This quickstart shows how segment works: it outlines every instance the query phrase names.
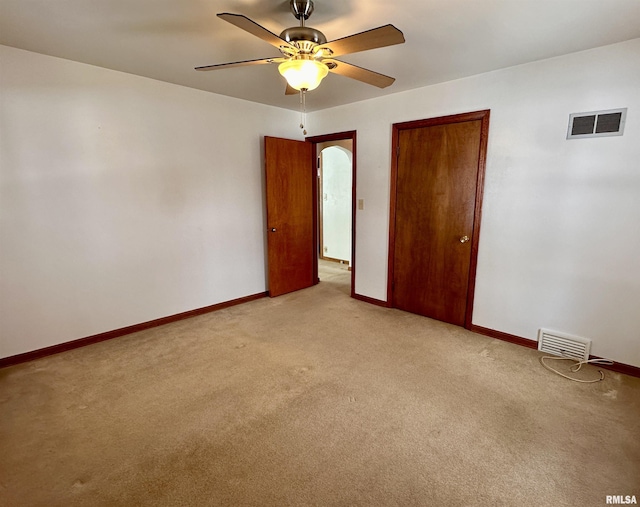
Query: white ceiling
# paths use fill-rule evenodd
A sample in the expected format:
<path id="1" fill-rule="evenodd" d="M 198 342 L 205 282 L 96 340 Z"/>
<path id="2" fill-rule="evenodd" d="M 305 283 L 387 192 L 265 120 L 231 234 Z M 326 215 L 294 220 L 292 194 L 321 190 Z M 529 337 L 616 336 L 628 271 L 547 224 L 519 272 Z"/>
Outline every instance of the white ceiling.
<path id="1" fill-rule="evenodd" d="M 397 78 L 393 85 L 383 90 L 331 73 L 316 90 L 308 93 L 307 110 L 312 111 L 399 92 L 506 67 L 619 42 L 640 37 L 640 0 L 407 0 L 396 2 L 388 0 L 315 0 L 315 11 L 306 25 L 319 29 L 331 40 L 390 23 L 403 31 L 407 43 L 341 57 L 346 61 Z M 298 25 L 285 0 L 0 0 L 0 44 L 11 46 L 225 95 L 290 109 L 299 109 L 299 97 L 284 95 L 285 82 L 273 64 L 196 73 L 193 67 L 233 61 L 279 56 L 278 51 L 267 43 L 216 17 L 219 12 L 242 13 L 278 35 L 286 27 Z"/>

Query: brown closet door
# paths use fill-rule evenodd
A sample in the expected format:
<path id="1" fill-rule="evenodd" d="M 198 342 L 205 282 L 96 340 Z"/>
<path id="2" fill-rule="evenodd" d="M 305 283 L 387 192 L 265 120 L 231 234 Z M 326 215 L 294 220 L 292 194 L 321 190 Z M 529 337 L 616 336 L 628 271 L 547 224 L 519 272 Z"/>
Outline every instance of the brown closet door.
<path id="1" fill-rule="evenodd" d="M 398 132 L 396 189 L 392 289 L 392 305 L 397 308 L 461 326 L 465 324 L 470 277 L 477 186 L 481 147 L 482 120 L 472 120 L 402 129 Z"/>

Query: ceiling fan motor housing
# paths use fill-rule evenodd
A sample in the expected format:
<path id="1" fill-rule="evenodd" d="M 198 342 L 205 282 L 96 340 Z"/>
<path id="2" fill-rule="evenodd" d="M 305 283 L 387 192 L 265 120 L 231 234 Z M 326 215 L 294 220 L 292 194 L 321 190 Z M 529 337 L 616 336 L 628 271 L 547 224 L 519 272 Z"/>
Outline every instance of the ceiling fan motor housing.
<path id="1" fill-rule="evenodd" d="M 304 21 L 308 19 L 314 10 L 314 5 L 312 0 L 290 0 L 290 6 L 291 12 L 300 22 L 300 26 L 287 28 L 280 34 L 280 38 L 294 45 L 303 54 L 311 54 L 316 46 L 327 42 L 325 35 L 317 29 L 305 26 Z M 283 49 L 286 56 L 289 52 L 288 48 Z"/>
<path id="2" fill-rule="evenodd" d="M 318 44 L 323 44 L 327 42 L 325 35 L 319 30 L 309 27 L 295 26 L 297 27 L 291 27 L 286 29 L 281 32 L 280 37 L 288 42 L 303 41 L 309 41 Z"/>

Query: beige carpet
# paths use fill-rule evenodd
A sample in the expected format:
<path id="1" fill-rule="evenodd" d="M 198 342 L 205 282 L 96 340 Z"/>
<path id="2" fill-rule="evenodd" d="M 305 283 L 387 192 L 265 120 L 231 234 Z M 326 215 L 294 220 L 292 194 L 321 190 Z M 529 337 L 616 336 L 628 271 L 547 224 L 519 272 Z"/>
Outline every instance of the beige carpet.
<path id="1" fill-rule="evenodd" d="M 598 384 L 577 384 L 541 368 L 536 351 L 492 339 L 425 318 L 356 301 L 348 297 L 348 271 L 324 272 L 320 285 L 275 299 L 261 300 L 28 363 L 0 370 L 0 505 L 7 506 L 529 506 L 604 506 L 608 495 L 640 495 L 640 380 L 611 372 Z M 584 375 L 594 375 L 592 366 Z"/>

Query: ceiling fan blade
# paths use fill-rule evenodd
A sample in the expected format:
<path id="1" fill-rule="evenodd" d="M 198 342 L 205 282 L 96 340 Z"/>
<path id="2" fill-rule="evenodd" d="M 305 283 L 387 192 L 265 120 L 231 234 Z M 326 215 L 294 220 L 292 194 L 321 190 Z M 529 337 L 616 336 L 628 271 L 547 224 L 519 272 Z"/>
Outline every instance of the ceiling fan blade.
<path id="1" fill-rule="evenodd" d="M 264 59 L 260 59 L 241 61 L 219 64 L 205 66 L 195 67 L 195 70 L 200 71 L 206 71 L 219 69 L 224 68 L 228 68 L 244 66 L 265 64 L 276 63 L 281 63 L 287 60 L 286 58 L 268 58 Z"/>
<path id="2" fill-rule="evenodd" d="M 296 49 L 293 45 L 278 36 L 250 19 L 243 15 L 227 13 L 220 13 L 216 16 L 242 29 L 272 45 L 279 49 L 284 46 L 285 47 Z"/>
<path id="3" fill-rule="evenodd" d="M 332 41 L 326 43 L 316 48 L 316 52 L 326 48 L 330 50 L 329 56 L 333 57 L 378 48 L 404 43 L 405 41 L 403 33 L 394 26 L 390 24 Z"/>
<path id="4" fill-rule="evenodd" d="M 338 60 L 330 59 L 324 59 L 323 63 L 328 64 L 329 70 L 334 73 L 360 81 L 381 88 L 389 87 L 396 79 L 379 73 Z"/>

